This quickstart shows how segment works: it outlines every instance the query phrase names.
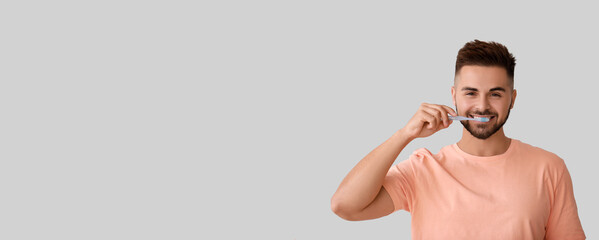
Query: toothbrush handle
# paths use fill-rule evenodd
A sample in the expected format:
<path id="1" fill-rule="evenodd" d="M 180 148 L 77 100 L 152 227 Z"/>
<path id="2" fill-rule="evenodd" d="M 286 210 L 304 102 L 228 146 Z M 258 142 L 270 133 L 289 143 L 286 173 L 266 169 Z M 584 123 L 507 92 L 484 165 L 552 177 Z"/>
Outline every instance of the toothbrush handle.
<path id="1" fill-rule="evenodd" d="M 466 117 L 460 116 L 449 116 L 449 119 L 452 120 L 462 121 L 463 120 L 471 120 L 471 119 Z"/>

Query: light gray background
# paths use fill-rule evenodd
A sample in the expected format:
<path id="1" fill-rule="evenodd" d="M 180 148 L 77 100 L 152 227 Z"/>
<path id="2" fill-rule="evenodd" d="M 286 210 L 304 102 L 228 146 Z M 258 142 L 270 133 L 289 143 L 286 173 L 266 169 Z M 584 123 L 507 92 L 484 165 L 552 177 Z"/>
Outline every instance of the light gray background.
<path id="1" fill-rule="evenodd" d="M 568 4 L 455 1 L 408 3 L 398 1 L 119 1 L 3 1 L 0 5 L 0 142 L 0 239 L 410 239 L 410 215 L 405 211 L 372 221 L 348 222 L 331 213 L 329 201 L 341 180 L 356 163 L 405 124 L 422 102 L 451 105 L 450 89 L 457 50 L 473 39 L 497 41 L 506 45 L 517 59 L 515 82 L 519 95 L 506 127 L 506 135 L 554 152 L 564 158 L 572 175 L 581 221 L 589 239 L 597 238 L 597 193 L 597 70 L 599 53 L 596 8 L 589 3 L 572 1 Z M 419 147 L 427 147 L 433 152 L 460 139 L 461 125 L 455 125 L 429 138 L 413 141 L 398 158 L 398 163 Z"/>

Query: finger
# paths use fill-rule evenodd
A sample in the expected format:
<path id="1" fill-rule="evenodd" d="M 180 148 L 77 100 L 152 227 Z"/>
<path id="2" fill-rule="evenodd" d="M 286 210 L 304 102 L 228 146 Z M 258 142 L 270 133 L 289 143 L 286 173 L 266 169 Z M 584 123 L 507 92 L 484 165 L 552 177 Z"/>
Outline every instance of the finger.
<path id="1" fill-rule="evenodd" d="M 444 108 L 447 112 L 448 113 L 453 116 L 457 116 L 457 114 L 454 109 L 448 106 L 444 105 L 439 105 Z"/>
<path id="2" fill-rule="evenodd" d="M 427 128 L 430 129 L 432 128 L 434 121 L 434 117 L 429 113 L 427 109 L 429 108 L 428 105 L 430 104 L 426 103 L 421 103 L 420 108 L 419 106 L 418 112 L 419 118 L 422 123 L 422 126 Z"/>
<path id="3" fill-rule="evenodd" d="M 422 114 L 422 118 L 426 124 L 427 122 L 428 124 L 427 128 L 430 129 L 434 129 L 436 128 L 438 123 L 438 119 L 436 117 L 425 110 L 423 110 Z"/>
<path id="4" fill-rule="evenodd" d="M 430 105 L 426 107 L 422 110 L 433 116 L 438 124 L 442 124 L 440 123 L 443 122 L 443 125 L 446 126 L 446 122 L 447 121 L 443 120 L 443 111 L 438 108 L 440 107 L 435 107 L 434 105 Z M 447 118 L 446 115 L 445 118 Z"/>
<path id="5" fill-rule="evenodd" d="M 439 112 L 439 116 L 440 118 L 443 122 L 443 126 L 448 127 L 450 122 L 449 123 L 448 113 L 446 109 L 441 105 L 431 105 L 430 107 L 438 111 Z"/>

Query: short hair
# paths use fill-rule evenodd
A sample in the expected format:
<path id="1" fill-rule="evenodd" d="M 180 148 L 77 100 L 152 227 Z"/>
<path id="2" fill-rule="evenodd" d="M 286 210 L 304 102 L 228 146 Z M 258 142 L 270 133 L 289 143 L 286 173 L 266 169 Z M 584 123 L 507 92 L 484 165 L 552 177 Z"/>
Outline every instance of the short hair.
<path id="1" fill-rule="evenodd" d="M 504 68 L 507 72 L 513 86 L 515 64 L 516 59 L 508 50 L 504 45 L 496 42 L 487 42 L 476 39 L 473 41 L 467 42 L 459 51 L 457 56 L 455 70 L 455 74 L 456 76 L 462 67 L 467 65 L 488 66 L 496 66 Z"/>

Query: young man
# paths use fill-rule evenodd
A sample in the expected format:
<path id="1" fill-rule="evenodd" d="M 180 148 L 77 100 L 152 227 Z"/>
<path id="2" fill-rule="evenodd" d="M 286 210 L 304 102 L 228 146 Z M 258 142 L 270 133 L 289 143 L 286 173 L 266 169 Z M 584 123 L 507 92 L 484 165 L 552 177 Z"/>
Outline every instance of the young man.
<path id="1" fill-rule="evenodd" d="M 515 59 L 505 46 L 498 43 L 475 40 L 467 43 L 458 51 L 454 83 L 451 92 L 456 110 L 444 105 L 423 103 L 406 125 L 365 157 L 352 169 L 342 182 L 331 200 L 332 210 L 342 218 L 353 221 L 379 218 L 401 209 L 410 212 L 412 217 L 412 239 L 585 239 L 573 193 L 571 178 L 563 160 L 555 154 L 505 136 L 503 128 L 516 99 L 516 91 L 513 83 Z M 453 124 L 447 115 L 490 118 L 487 123 L 472 120 L 460 121 L 464 125 L 461 141 L 441 149 L 439 153 L 433 154 L 423 148 L 415 151 L 407 160 L 392 166 L 394 161 L 405 146 L 414 139 L 427 137 Z"/>

